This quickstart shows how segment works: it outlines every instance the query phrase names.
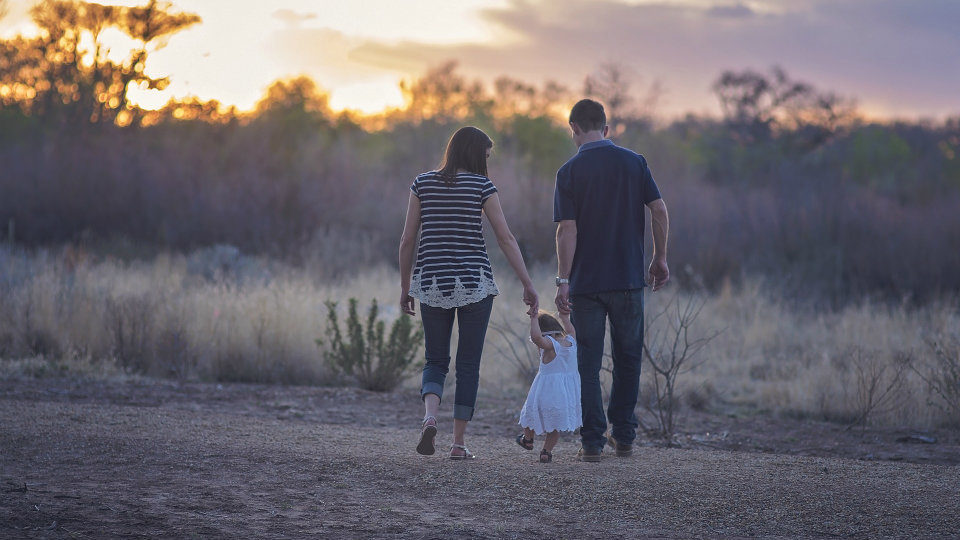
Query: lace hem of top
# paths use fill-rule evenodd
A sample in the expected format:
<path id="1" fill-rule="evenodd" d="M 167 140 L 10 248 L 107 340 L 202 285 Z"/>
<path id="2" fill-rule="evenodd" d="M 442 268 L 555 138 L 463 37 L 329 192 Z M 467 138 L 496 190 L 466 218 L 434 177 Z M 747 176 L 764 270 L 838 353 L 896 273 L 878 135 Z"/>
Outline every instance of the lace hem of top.
<path id="1" fill-rule="evenodd" d="M 421 303 L 438 308 L 447 309 L 465 306 L 482 300 L 491 295 L 499 295 L 499 290 L 494 280 L 483 275 L 475 287 L 467 287 L 462 284 L 459 277 L 455 278 L 455 283 L 452 291 L 442 292 L 436 282 L 436 277 L 432 278 L 429 286 L 425 286 L 421 277 L 418 273 L 412 277 L 410 295 L 419 299 Z"/>

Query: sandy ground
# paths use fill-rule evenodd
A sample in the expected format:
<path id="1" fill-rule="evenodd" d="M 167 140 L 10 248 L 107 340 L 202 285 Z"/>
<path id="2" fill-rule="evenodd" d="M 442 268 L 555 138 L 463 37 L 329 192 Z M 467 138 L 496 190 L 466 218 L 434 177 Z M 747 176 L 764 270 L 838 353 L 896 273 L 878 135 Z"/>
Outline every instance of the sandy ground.
<path id="1" fill-rule="evenodd" d="M 516 400 L 484 398 L 466 441 L 479 458 L 473 462 L 451 462 L 441 453 L 427 458 L 414 453 L 420 414 L 416 393 L 374 394 L 353 389 L 44 379 L 0 380 L 0 538 L 53 538 L 167 537 L 172 538 L 360 538 L 839 537 L 960 537 L 960 473 L 957 434 L 937 433 L 937 444 L 910 444 L 898 430 L 858 432 L 827 424 L 719 415 L 690 416 L 680 449 L 641 445 L 631 458 L 606 457 L 599 465 L 574 461 L 577 443 L 571 436 L 561 440 L 552 465 L 541 465 L 512 441 Z M 441 417 L 440 444 L 449 444 L 450 417 Z"/>

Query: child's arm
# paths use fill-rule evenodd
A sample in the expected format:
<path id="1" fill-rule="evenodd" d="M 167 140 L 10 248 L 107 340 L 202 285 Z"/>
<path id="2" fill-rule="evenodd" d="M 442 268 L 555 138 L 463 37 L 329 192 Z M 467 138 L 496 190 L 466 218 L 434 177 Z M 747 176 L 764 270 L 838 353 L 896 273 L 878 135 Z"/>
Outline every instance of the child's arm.
<path id="1" fill-rule="evenodd" d="M 535 313 L 530 316 L 530 337 L 532 342 L 542 349 L 550 351 L 554 349 L 551 341 L 542 335 L 538 320 L 537 314 Z"/>
<path id="2" fill-rule="evenodd" d="M 560 320 L 564 329 L 565 333 L 572 337 L 576 338 L 576 332 L 574 327 L 570 319 L 570 314 L 568 313 L 560 312 L 559 315 Z"/>

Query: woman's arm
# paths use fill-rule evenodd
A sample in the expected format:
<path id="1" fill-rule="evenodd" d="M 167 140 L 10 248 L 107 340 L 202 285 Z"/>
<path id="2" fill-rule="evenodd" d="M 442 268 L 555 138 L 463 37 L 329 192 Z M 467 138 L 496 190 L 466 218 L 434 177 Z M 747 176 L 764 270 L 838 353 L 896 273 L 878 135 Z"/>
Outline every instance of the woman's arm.
<path id="1" fill-rule="evenodd" d="M 401 292 L 400 301 L 401 312 L 411 315 L 415 315 L 415 301 L 409 294 L 416 238 L 420 227 L 420 215 L 421 211 L 419 198 L 411 192 L 408 201 L 408 207 L 404 227 L 399 246 L 399 264 Z"/>
<path id="2" fill-rule="evenodd" d="M 538 297 L 525 265 L 516 239 L 510 230 L 504 217 L 498 194 L 493 194 L 484 202 L 483 210 L 494 230 L 498 244 L 523 286 L 524 290 L 524 303 L 531 307 L 527 314 L 536 314 L 539 308 Z"/>
<path id="3" fill-rule="evenodd" d="M 552 351 L 554 348 L 552 342 L 543 336 L 539 324 L 537 315 L 535 314 L 530 315 L 530 337 L 532 342 L 538 346 L 538 347 L 547 351 Z M 548 363 L 548 361 L 545 354 L 544 363 Z"/>
<path id="4" fill-rule="evenodd" d="M 576 338 L 576 333 L 575 328 L 571 322 L 569 313 L 560 312 L 559 315 L 560 320 L 564 329 L 565 333 L 575 338 Z"/>

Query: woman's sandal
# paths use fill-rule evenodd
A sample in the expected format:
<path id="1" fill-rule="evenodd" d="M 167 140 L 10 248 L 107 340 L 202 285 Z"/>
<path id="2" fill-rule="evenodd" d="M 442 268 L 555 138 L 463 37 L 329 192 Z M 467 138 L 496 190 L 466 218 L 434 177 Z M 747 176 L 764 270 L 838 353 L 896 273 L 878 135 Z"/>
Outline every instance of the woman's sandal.
<path id="1" fill-rule="evenodd" d="M 551 463 L 552 461 L 552 452 L 542 449 L 540 455 L 539 459 L 540 463 Z"/>
<path id="2" fill-rule="evenodd" d="M 437 433 L 437 419 L 433 416 L 429 416 L 424 419 L 422 426 L 419 442 L 416 449 L 419 454 L 424 455 L 433 455 L 435 452 L 435 437 Z"/>
<path id="3" fill-rule="evenodd" d="M 449 456 L 451 460 L 472 460 L 477 458 L 469 451 L 465 445 L 451 444 L 451 452 L 450 456 Z M 460 449 L 465 453 L 462 455 L 457 455 L 453 453 L 453 449 Z"/>
<path id="4" fill-rule="evenodd" d="M 517 444 L 526 450 L 533 450 L 534 446 L 533 447 L 534 440 L 525 438 L 524 434 L 517 435 L 516 439 Z"/>

